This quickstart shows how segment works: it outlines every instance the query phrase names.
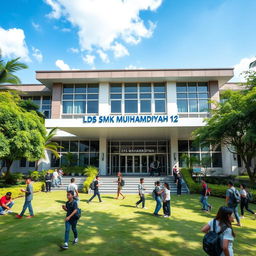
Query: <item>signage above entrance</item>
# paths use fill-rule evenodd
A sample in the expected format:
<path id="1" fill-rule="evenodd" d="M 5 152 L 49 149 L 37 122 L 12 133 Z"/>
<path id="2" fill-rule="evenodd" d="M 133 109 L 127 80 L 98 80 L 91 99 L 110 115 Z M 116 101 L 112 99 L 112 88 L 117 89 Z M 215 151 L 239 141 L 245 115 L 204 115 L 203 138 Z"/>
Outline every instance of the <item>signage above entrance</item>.
<path id="1" fill-rule="evenodd" d="M 106 123 L 176 123 L 180 120 L 178 115 L 170 115 L 172 116 L 166 115 L 125 115 L 127 116 L 119 115 L 110 115 L 108 116 L 84 116 L 83 119 L 83 123 L 94 123 L 92 124 L 99 123 L 99 124 Z"/>

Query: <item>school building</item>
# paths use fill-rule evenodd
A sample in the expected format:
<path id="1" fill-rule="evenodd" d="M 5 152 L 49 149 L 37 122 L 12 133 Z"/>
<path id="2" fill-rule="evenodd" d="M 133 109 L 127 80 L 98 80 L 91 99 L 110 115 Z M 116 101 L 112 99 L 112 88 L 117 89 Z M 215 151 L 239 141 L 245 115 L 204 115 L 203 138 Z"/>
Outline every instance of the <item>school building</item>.
<path id="1" fill-rule="evenodd" d="M 215 100 L 220 101 L 222 91 L 227 89 L 238 90 L 239 85 L 227 82 L 233 77 L 233 68 L 217 68 L 213 69 L 169 69 L 125 70 L 95 70 L 47 71 L 36 71 L 36 78 L 41 84 L 25 84 L 17 86 L 4 86 L 3 88 L 18 89 L 23 99 L 31 99 L 38 105 L 46 118 L 45 124 L 48 129 L 56 127 L 59 129 L 55 139 L 63 147 L 60 151 L 61 158 L 57 159 L 49 153 L 48 158 L 40 161 L 39 169 L 51 169 L 65 165 L 67 160 L 66 156 L 68 152 L 72 153 L 78 166 L 93 165 L 99 167 L 100 175 L 113 175 L 120 171 L 127 175 L 148 174 L 150 166 L 154 166 L 160 170 L 163 175 L 172 174 L 172 168 L 176 165 L 180 167 L 185 165 L 182 155 L 186 154 L 201 159 L 210 158 L 208 169 L 212 174 L 222 175 L 237 174 L 242 166 L 239 156 L 230 153 L 227 148 L 222 145 L 218 147 L 194 145 L 192 133 L 196 128 L 204 126 L 204 118 L 209 116 L 209 109 L 214 107 L 208 100 Z M 33 170 L 35 164 L 22 159 L 15 161 L 12 167 L 12 171 L 24 171 Z"/>

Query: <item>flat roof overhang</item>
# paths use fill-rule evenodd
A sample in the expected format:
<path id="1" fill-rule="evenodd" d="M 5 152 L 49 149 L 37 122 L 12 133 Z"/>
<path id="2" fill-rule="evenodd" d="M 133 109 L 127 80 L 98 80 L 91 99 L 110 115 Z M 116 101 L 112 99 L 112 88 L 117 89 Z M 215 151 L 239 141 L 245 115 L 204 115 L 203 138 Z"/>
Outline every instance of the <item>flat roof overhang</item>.
<path id="1" fill-rule="evenodd" d="M 171 125 L 165 124 L 166 125 L 152 124 L 145 124 L 138 126 L 131 123 L 127 124 L 121 124 L 117 125 L 111 124 L 108 125 L 104 124 L 100 125 L 88 124 L 84 124 L 81 119 L 74 119 L 70 122 L 71 119 L 46 119 L 46 127 L 50 129 L 55 127 L 70 134 L 70 136 L 65 136 L 59 135 L 55 136 L 56 139 L 59 138 L 63 139 L 68 138 L 74 138 L 74 135 L 80 138 L 93 139 L 97 139 L 101 137 L 109 139 L 115 139 L 124 140 L 135 139 L 139 140 L 146 139 L 150 140 L 159 139 L 169 139 L 173 136 L 176 136 L 181 139 L 183 138 L 186 139 L 191 138 L 191 134 L 195 129 L 203 126 L 204 124 L 203 118 L 192 118 L 192 122 L 190 118 L 180 118 L 179 123 Z"/>
<path id="2" fill-rule="evenodd" d="M 110 82 L 145 82 L 182 81 L 219 81 L 219 84 L 222 85 L 231 79 L 234 75 L 233 68 L 214 68 L 210 69 L 147 69 L 125 70 L 79 70 L 57 71 L 36 71 L 36 79 L 48 87 L 50 87 L 55 83 L 87 83 Z"/>

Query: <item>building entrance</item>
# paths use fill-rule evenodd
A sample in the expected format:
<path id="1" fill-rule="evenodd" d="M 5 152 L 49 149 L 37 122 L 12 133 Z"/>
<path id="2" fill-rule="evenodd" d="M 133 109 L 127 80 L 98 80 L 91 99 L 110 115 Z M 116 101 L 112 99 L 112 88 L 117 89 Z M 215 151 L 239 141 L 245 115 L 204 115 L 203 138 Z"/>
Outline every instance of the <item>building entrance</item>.
<path id="1" fill-rule="evenodd" d="M 120 171 L 124 174 L 146 174 L 150 172 L 150 168 L 154 165 L 153 171 L 159 172 L 165 176 L 169 171 L 169 141 L 136 141 L 132 142 L 118 141 L 108 141 L 108 174 L 113 175 Z"/>

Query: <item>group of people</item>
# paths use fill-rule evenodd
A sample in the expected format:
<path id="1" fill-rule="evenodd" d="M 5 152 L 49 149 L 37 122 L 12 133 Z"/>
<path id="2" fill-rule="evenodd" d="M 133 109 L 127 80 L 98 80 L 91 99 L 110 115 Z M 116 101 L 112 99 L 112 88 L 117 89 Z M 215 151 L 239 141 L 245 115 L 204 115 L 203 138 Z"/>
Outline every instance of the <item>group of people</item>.
<path id="1" fill-rule="evenodd" d="M 51 192 L 51 188 L 52 186 L 55 187 L 60 187 L 58 186 L 62 185 L 62 180 L 63 174 L 64 174 L 62 169 L 61 168 L 59 169 L 55 169 L 53 173 L 52 173 L 48 171 L 45 176 L 45 180 L 46 192 Z"/>

